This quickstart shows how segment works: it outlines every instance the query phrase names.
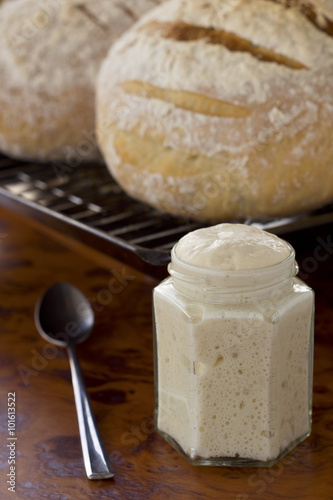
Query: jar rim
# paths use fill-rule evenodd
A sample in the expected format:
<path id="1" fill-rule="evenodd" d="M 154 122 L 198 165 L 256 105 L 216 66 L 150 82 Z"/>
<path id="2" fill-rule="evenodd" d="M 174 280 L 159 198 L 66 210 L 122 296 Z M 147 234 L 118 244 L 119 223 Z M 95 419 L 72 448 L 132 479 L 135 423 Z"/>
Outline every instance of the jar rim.
<path id="1" fill-rule="evenodd" d="M 288 256 L 279 262 L 272 265 L 249 269 L 230 270 L 198 266 L 187 262 L 178 257 L 177 252 L 177 242 L 173 247 L 171 253 L 171 262 L 169 265 L 169 273 L 177 279 L 188 282 L 209 284 L 212 288 L 218 288 L 221 286 L 229 288 L 243 286 L 246 281 L 249 286 L 263 285 L 263 284 L 279 282 L 297 275 L 298 267 L 295 261 L 295 250 L 289 243 L 285 241 L 286 245 L 290 252 Z"/>

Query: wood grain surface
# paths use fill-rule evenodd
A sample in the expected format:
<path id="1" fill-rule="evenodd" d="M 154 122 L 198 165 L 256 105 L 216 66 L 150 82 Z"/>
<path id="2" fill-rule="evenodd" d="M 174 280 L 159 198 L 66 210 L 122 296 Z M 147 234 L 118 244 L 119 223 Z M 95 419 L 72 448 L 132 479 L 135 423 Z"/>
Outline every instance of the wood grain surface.
<path id="1" fill-rule="evenodd" d="M 296 248 L 301 274 L 316 291 L 316 310 L 313 431 L 307 439 L 272 468 L 222 468 L 191 466 L 154 431 L 153 410 L 154 405 L 151 297 L 156 280 L 107 257 L 101 257 L 95 252 L 45 231 L 22 218 L 0 208 L 0 329 L 1 333 L 0 364 L 1 373 L 0 418 L 0 499 L 42 499 L 61 500 L 108 499 L 131 500 L 198 499 L 256 500 L 283 499 L 324 500 L 333 499 L 333 247 L 332 227 L 318 228 L 286 237 Z M 81 289 L 91 301 L 95 311 L 96 325 L 92 336 L 77 349 L 101 435 L 115 470 L 115 480 L 89 481 L 85 477 L 67 355 L 64 350 L 52 347 L 39 337 L 34 324 L 33 313 L 36 301 L 46 288 L 57 281 L 69 281 Z M 8 491 L 8 414 L 7 399 L 10 391 L 16 394 L 16 465 L 15 493 Z"/>

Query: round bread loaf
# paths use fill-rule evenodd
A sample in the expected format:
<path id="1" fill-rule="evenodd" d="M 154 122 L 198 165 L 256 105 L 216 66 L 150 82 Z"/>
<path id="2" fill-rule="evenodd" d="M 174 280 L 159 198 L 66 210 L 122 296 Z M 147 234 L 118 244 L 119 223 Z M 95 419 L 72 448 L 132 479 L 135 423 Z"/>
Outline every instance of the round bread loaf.
<path id="1" fill-rule="evenodd" d="M 73 156 L 82 160 L 89 160 L 100 156 L 95 137 L 95 89 L 96 77 L 102 60 L 107 53 L 112 43 L 145 12 L 160 2 L 159 0 L 54 0 L 16 0 L 3 3 L 0 10 L 0 150 L 12 156 L 30 159 L 47 160 L 54 159 L 71 161 Z"/>
<path id="2" fill-rule="evenodd" d="M 100 146 L 112 174 L 130 195 L 168 213 L 204 220 L 244 219 L 250 217 L 279 217 L 313 209 L 333 200 L 333 0 L 305 1 L 241 0 L 171 0 L 149 12 L 116 42 L 102 66 L 97 83 L 97 133 Z"/>

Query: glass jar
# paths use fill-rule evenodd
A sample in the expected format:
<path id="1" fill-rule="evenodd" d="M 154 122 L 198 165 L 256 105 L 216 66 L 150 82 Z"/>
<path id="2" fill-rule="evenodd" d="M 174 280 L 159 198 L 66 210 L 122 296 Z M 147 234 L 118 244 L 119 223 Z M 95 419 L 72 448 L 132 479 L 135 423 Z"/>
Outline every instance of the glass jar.
<path id="1" fill-rule="evenodd" d="M 177 244 L 172 251 L 172 258 L 168 269 L 171 276 L 156 287 L 153 294 L 154 310 L 155 415 L 157 431 L 174 447 L 193 464 L 231 466 L 272 466 L 285 454 L 308 436 L 311 430 L 314 299 L 313 291 L 296 276 L 298 269 L 293 248 L 286 242 L 290 251 L 289 256 L 281 262 L 267 267 L 229 271 L 199 267 L 183 261 L 177 255 Z"/>

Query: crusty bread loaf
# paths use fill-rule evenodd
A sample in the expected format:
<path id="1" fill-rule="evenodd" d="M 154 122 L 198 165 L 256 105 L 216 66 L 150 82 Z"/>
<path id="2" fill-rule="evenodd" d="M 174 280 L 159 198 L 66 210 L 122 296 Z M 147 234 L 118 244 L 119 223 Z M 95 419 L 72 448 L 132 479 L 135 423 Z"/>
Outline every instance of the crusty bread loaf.
<path id="1" fill-rule="evenodd" d="M 333 199 L 333 0 L 301 1 L 243 0 L 171 0 L 149 12 L 117 41 L 102 66 L 97 84 L 97 130 L 100 146 L 112 174 L 130 195 L 169 213 L 205 220 L 243 219 L 249 217 L 279 217 L 312 209 Z"/>
<path id="2" fill-rule="evenodd" d="M 96 77 L 102 60 L 113 42 L 145 12 L 160 2 L 159 0 L 54 0 L 16 0 L 3 3 L 0 10 L 0 150 L 16 157 L 44 160 L 56 159 L 71 161 L 75 156 L 81 160 L 88 160 L 100 156 L 94 135 L 95 129 L 95 87 Z"/>

